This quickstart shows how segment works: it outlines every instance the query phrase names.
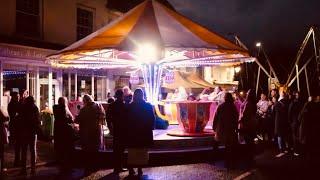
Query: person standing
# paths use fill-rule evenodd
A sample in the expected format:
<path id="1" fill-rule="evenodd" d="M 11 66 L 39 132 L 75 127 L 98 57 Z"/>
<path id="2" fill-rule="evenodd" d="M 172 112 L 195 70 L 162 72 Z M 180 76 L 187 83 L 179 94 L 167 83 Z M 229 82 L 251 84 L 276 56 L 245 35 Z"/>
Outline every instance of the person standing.
<path id="1" fill-rule="evenodd" d="M 300 141 L 303 146 L 305 154 L 306 166 L 305 164 L 306 169 L 310 170 L 310 174 L 312 178 L 316 177 L 316 174 L 319 166 L 320 156 L 319 151 L 320 153 L 319 131 L 320 127 L 320 123 L 319 119 L 320 115 L 320 100 L 319 89 L 318 87 L 316 92 L 312 92 L 311 101 L 307 102 L 304 106 L 299 117 L 299 118 L 301 122 L 300 126 L 299 137 Z"/>
<path id="2" fill-rule="evenodd" d="M 19 137 L 20 130 L 19 129 L 19 122 L 18 117 L 20 104 L 19 101 L 19 93 L 17 92 L 12 92 L 11 97 L 11 99 L 8 105 L 8 112 L 10 120 L 9 123 L 10 141 L 10 145 L 11 143 L 14 147 L 15 154 L 14 165 L 15 167 L 19 166 L 19 165 L 21 161 L 21 143 Z"/>
<path id="3" fill-rule="evenodd" d="M 281 154 L 282 153 L 287 152 L 288 142 L 289 137 L 290 127 L 288 119 L 288 106 L 289 106 L 288 102 L 288 98 L 286 93 L 285 92 L 281 92 L 280 95 L 278 102 L 276 103 L 274 107 L 275 119 L 275 134 L 277 138 L 278 143 L 278 147 Z"/>
<path id="4" fill-rule="evenodd" d="M 62 172 L 70 170 L 71 167 L 70 164 L 72 153 L 74 149 L 74 140 L 73 121 L 73 117 L 67 105 L 68 103 L 66 98 L 61 96 L 58 100 L 58 104 L 53 106 L 53 111 L 55 120 L 54 123 L 54 148 L 58 162 L 60 166 Z"/>
<path id="5" fill-rule="evenodd" d="M 124 140 L 126 131 L 125 127 L 127 122 L 126 123 L 127 117 L 127 106 L 124 102 L 124 94 L 122 89 L 118 89 L 115 93 L 115 98 L 116 98 L 115 102 L 111 103 L 108 108 L 107 111 L 106 116 L 108 127 L 113 137 L 113 143 L 114 165 L 114 172 L 115 174 L 119 174 L 122 170 L 122 166 L 124 150 L 125 150 L 124 145 Z"/>
<path id="6" fill-rule="evenodd" d="M 248 154 L 247 159 L 248 157 L 248 163 L 253 166 L 254 160 L 254 152 L 255 154 L 254 147 L 254 139 L 256 135 L 256 118 L 255 120 L 257 108 L 256 105 L 256 97 L 254 91 L 250 90 L 248 90 L 246 99 L 242 105 L 240 109 L 239 122 L 239 129 L 240 135 L 242 135 L 247 146 L 248 150 Z"/>
<path id="7" fill-rule="evenodd" d="M 81 109 L 78 116 L 77 116 L 75 121 L 79 124 L 80 142 L 82 150 L 86 155 L 86 164 L 91 167 L 88 169 L 86 169 L 88 171 L 85 173 L 89 173 L 89 171 L 88 170 L 92 170 L 92 165 L 93 167 L 91 155 L 98 152 L 101 146 L 101 135 L 102 137 L 101 122 L 105 118 L 105 113 L 101 106 L 95 103 L 90 95 L 84 95 L 83 97 L 83 101 L 84 105 Z"/>
<path id="8" fill-rule="evenodd" d="M 4 145 L 8 143 L 9 139 L 8 141 L 7 123 L 8 120 L 9 122 L 9 117 L 8 117 L 4 114 L 2 110 L 0 110 L 0 131 L 1 129 L 0 136 L 0 169 L 0 175 L 2 175 L 2 174 L 5 169 L 4 164 L 5 164 L 4 149 Z"/>
<path id="9" fill-rule="evenodd" d="M 299 143 L 298 132 L 298 128 L 300 124 L 299 119 L 299 115 L 304 105 L 300 97 L 300 96 L 299 92 L 294 92 L 293 95 L 292 101 L 290 102 L 288 112 L 288 118 L 290 125 L 291 131 L 291 135 L 293 150 L 293 152 L 295 156 L 299 155 Z"/>
<path id="10" fill-rule="evenodd" d="M 141 88 L 134 91 L 133 100 L 129 106 L 129 110 L 128 117 L 129 117 L 127 125 L 128 129 L 128 136 L 126 140 L 126 145 L 129 149 L 128 148 L 129 158 L 130 160 L 130 151 L 139 151 L 140 153 L 146 155 L 149 147 L 153 145 L 153 132 L 155 119 L 155 115 L 154 110 L 152 105 L 148 103 L 144 100 L 144 94 Z M 136 173 L 132 168 L 137 165 L 131 164 L 131 166 L 129 169 L 129 175 L 132 176 Z M 141 166 L 138 165 L 138 171 L 138 176 L 142 176 L 143 172 Z M 139 158 L 138 156 L 134 158 Z M 144 156 L 140 158 L 145 158 Z M 141 152 L 146 152 L 142 153 Z"/>
<path id="11" fill-rule="evenodd" d="M 27 149 L 29 148 L 30 149 L 31 161 L 31 174 L 35 174 L 36 154 L 37 135 L 40 135 L 41 132 L 40 127 L 40 123 L 39 110 L 37 106 L 35 104 L 34 99 L 32 96 L 28 96 L 25 100 L 24 104 L 22 106 L 22 110 L 21 115 L 23 118 L 20 123 L 22 128 L 21 129 L 21 134 L 22 140 L 21 138 L 22 150 L 22 174 L 26 174 Z"/>
<path id="12" fill-rule="evenodd" d="M 229 168 L 234 166 L 235 154 L 235 150 L 238 143 L 237 134 L 238 116 L 239 118 L 238 112 L 235 105 L 234 104 L 232 95 L 230 93 L 226 93 L 224 98 L 225 98 L 224 102 L 218 106 L 214 117 L 213 125 L 213 129 L 215 132 L 215 140 L 225 145 L 225 166 Z"/>
<path id="13" fill-rule="evenodd" d="M 261 140 L 266 140 L 267 128 L 267 121 L 268 119 L 266 117 L 268 109 L 268 103 L 266 94 L 262 93 L 261 94 L 260 99 L 257 104 L 257 116 L 258 134 L 258 138 Z"/>

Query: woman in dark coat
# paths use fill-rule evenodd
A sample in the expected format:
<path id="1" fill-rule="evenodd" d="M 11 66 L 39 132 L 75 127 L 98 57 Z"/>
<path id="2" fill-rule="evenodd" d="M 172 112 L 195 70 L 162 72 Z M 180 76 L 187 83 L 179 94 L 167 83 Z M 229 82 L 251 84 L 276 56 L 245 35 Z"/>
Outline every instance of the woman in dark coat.
<path id="1" fill-rule="evenodd" d="M 37 134 L 38 136 L 40 132 L 41 134 L 40 125 L 39 108 L 36 106 L 34 102 L 34 98 L 32 96 L 28 96 L 25 100 L 25 102 L 22 106 L 22 110 L 21 115 L 24 118 L 19 120 L 21 120 L 21 122 L 19 122 L 23 128 L 21 128 L 22 146 L 22 173 L 26 175 L 26 169 L 27 151 L 28 146 L 30 150 L 31 160 L 31 173 L 34 174 L 35 172 L 36 156 L 36 152 Z"/>
<path id="2" fill-rule="evenodd" d="M 254 139 L 256 135 L 256 118 L 255 120 L 257 108 L 256 103 L 256 98 L 255 93 L 251 90 L 247 91 L 247 95 L 246 99 L 241 106 L 240 110 L 239 123 L 239 129 L 240 133 L 243 137 L 248 148 L 248 161 L 251 165 L 254 161 Z"/>
<path id="3" fill-rule="evenodd" d="M 218 107 L 215 114 L 213 124 L 213 129 L 215 132 L 215 140 L 225 145 L 226 150 L 225 159 L 226 160 L 225 164 L 227 167 L 232 166 L 233 166 L 234 156 L 235 151 L 234 150 L 236 146 L 238 143 L 237 134 L 238 116 L 238 112 L 236 107 L 233 102 L 234 101 L 232 96 L 230 93 L 226 93 L 224 99 L 225 97 L 225 101 L 221 104 Z"/>
<path id="4" fill-rule="evenodd" d="M 68 170 L 70 163 L 70 158 L 72 154 L 74 147 L 74 141 L 73 126 L 72 128 L 73 122 L 73 117 L 69 110 L 67 105 L 67 101 L 65 97 L 60 97 L 58 100 L 58 105 L 54 105 L 53 107 L 54 119 L 55 117 L 54 126 L 54 148 L 58 162 L 60 163 L 61 169 L 62 170 Z"/>
<path id="5" fill-rule="evenodd" d="M 288 144 L 288 140 L 290 131 L 290 127 L 288 117 L 288 107 L 289 105 L 287 96 L 283 91 L 280 95 L 279 101 L 275 103 L 274 109 L 275 117 L 275 136 L 277 136 L 278 142 L 278 146 L 280 153 L 286 150 L 286 145 Z"/>
<path id="6" fill-rule="evenodd" d="M 134 91 L 133 100 L 132 102 L 129 106 L 129 112 L 128 117 L 129 117 L 127 125 L 128 129 L 128 133 L 127 142 L 126 144 L 128 148 L 137 148 L 146 149 L 153 145 L 153 132 L 155 117 L 153 106 L 145 101 L 143 92 L 141 89 L 137 89 Z M 134 172 L 133 168 L 129 168 L 129 174 L 133 176 L 135 172 Z M 138 175 L 141 176 L 142 174 L 142 169 L 140 166 L 138 169 Z"/>
<path id="7" fill-rule="evenodd" d="M 76 118 L 76 123 L 79 123 L 80 145 L 81 144 L 82 151 L 86 154 L 85 160 L 87 165 L 85 174 L 86 173 L 90 173 L 93 169 L 94 171 L 94 165 L 92 159 L 92 154 L 99 152 L 99 150 L 102 145 L 102 126 L 101 126 L 104 120 L 105 122 L 105 112 L 102 106 L 94 102 L 93 101 L 92 97 L 88 95 L 84 95 L 83 97 L 83 101 L 84 105 L 79 114 Z"/>

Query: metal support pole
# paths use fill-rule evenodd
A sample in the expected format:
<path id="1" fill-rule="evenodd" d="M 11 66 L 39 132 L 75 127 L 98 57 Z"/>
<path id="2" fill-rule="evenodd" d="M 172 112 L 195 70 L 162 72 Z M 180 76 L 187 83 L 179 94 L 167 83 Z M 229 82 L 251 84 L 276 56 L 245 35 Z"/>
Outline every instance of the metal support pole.
<path id="1" fill-rule="evenodd" d="M 91 77 L 91 95 L 94 100 L 95 98 L 95 92 L 94 94 L 95 90 L 94 88 L 95 86 L 95 85 L 94 81 L 95 83 L 94 72 L 92 72 Z"/>
<path id="2" fill-rule="evenodd" d="M 313 57 L 309 58 L 308 60 L 304 65 L 299 71 L 298 74 L 300 75 L 302 72 L 307 66 L 311 61 Z M 288 87 L 290 87 L 297 77 L 296 75 L 290 82 L 288 85 Z"/>
<path id="3" fill-rule="evenodd" d="M 52 109 L 53 105 L 53 97 L 52 99 L 53 95 L 52 88 L 53 87 L 52 76 L 52 67 L 49 67 L 48 70 L 48 108 L 51 109 Z"/>
<path id="4" fill-rule="evenodd" d="M 30 94 L 30 71 L 29 73 L 30 69 L 29 71 L 29 66 L 27 66 L 26 69 L 26 89 Z"/>
<path id="5" fill-rule="evenodd" d="M 56 91 L 55 98 L 56 96 L 55 100 L 55 103 L 58 103 L 58 98 L 64 96 L 63 93 L 63 73 L 61 69 L 57 72 L 58 89 L 59 92 L 57 93 Z"/>
<path id="6" fill-rule="evenodd" d="M 3 77 L 3 63 L 4 62 L 0 61 L 0 106 L 1 108 L 4 104 L 3 103 L 3 86 L 4 88 L 3 82 L 4 84 Z"/>
<path id="7" fill-rule="evenodd" d="M 258 95 L 258 93 L 259 81 L 261 68 L 259 66 L 258 71 L 257 79 L 256 88 L 256 95 Z"/>
<path id="8" fill-rule="evenodd" d="M 296 62 L 295 62 L 294 66 L 297 65 L 300 59 L 303 52 L 310 37 L 314 30 L 312 29 L 314 28 L 310 28 L 310 29 L 303 42 L 302 45 L 301 45 L 296 58 Z M 293 67 L 288 77 L 287 81 L 285 85 L 288 86 L 288 85 L 293 74 L 295 69 L 295 67 Z"/>
<path id="9" fill-rule="evenodd" d="M 40 109 L 40 78 L 39 71 L 39 67 L 36 67 L 36 104 Z"/>
<path id="10" fill-rule="evenodd" d="M 297 63 L 296 66 L 296 71 L 297 85 L 297 90 L 300 91 L 300 87 L 299 78 L 299 71 Z"/>
<path id="11" fill-rule="evenodd" d="M 72 73 L 68 72 L 68 100 L 71 101 L 71 74 Z"/>
<path id="12" fill-rule="evenodd" d="M 74 75 L 75 79 L 74 77 L 75 81 L 74 85 L 75 85 L 74 89 L 75 101 L 76 101 L 78 96 L 77 93 L 77 73 L 76 71 Z"/>
<path id="13" fill-rule="evenodd" d="M 307 87 L 308 97 L 310 97 L 310 90 L 308 76 L 307 69 L 306 68 L 304 69 L 305 73 L 306 83 Z"/>

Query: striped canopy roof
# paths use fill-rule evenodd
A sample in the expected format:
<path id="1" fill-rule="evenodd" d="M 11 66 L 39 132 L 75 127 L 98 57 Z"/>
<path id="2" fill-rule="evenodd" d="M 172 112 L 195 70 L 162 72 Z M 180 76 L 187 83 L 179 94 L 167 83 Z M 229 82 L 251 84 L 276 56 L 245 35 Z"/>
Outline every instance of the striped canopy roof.
<path id="1" fill-rule="evenodd" d="M 113 22 L 55 54 L 48 57 L 52 64 L 57 66 L 66 67 L 70 66 L 75 67 L 95 68 L 126 67 L 134 65 L 138 58 L 135 53 L 139 44 L 146 43 L 151 44 L 156 47 L 160 51 L 158 61 L 169 66 L 185 66 L 212 65 L 224 63 L 226 65 L 233 65 L 248 61 L 252 61 L 246 49 L 239 46 L 217 34 L 192 21 L 175 11 L 163 5 L 155 0 L 146 0 Z M 212 63 L 214 59 L 216 63 Z"/>

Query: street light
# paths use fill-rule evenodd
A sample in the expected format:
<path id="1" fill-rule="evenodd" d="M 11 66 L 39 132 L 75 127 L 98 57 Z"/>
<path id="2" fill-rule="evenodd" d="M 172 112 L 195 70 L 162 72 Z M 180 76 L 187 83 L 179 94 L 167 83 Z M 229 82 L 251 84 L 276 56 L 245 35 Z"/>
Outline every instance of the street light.
<path id="1" fill-rule="evenodd" d="M 262 46 L 261 42 L 257 42 L 256 45 L 256 47 L 261 47 Z"/>

